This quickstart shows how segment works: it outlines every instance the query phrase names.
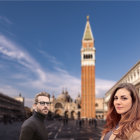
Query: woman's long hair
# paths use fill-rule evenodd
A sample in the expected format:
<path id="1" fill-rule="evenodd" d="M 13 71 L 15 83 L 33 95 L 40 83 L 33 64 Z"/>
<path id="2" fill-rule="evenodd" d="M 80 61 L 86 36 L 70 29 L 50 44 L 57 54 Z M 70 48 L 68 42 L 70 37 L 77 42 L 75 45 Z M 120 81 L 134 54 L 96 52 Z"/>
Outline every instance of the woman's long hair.
<path id="1" fill-rule="evenodd" d="M 105 134 L 110 131 L 114 131 L 112 132 L 119 138 L 127 139 L 135 130 L 140 130 L 140 100 L 137 92 L 135 86 L 129 83 L 122 83 L 115 89 L 110 98 L 108 106 L 109 108 L 107 115 L 105 129 L 103 130 L 103 134 Z M 119 89 L 121 89 L 124 88 L 130 92 L 130 95 L 132 99 L 132 106 L 130 110 L 124 114 L 122 118 L 121 119 L 121 115 L 116 112 L 114 105 L 114 96 Z M 115 130 L 115 129 L 117 125 L 119 125 L 118 129 Z"/>

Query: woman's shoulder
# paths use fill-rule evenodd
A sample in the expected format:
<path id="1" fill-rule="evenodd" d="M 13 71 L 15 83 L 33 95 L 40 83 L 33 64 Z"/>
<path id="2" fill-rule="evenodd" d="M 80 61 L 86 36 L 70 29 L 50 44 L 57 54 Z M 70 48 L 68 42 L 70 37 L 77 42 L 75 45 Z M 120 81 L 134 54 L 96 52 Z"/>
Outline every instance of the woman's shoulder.
<path id="1" fill-rule="evenodd" d="M 130 139 L 128 140 L 140 140 L 140 126 L 139 129 L 134 131 L 130 137 Z"/>

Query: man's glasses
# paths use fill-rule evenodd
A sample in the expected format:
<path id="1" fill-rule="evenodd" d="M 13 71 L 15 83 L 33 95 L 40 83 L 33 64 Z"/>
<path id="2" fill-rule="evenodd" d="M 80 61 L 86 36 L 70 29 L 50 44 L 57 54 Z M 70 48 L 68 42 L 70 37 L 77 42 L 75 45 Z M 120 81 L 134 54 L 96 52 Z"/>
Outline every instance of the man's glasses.
<path id="1" fill-rule="evenodd" d="M 41 104 L 39 105 L 45 106 L 45 104 L 48 105 L 52 104 L 49 102 L 39 101 L 41 102 L 37 102 Z"/>

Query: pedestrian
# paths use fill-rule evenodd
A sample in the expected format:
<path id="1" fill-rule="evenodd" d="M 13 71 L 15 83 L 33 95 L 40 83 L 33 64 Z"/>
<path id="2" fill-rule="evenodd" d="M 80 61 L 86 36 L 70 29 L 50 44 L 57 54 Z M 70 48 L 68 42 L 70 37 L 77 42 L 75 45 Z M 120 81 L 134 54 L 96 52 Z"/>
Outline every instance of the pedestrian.
<path id="1" fill-rule="evenodd" d="M 82 125 L 82 122 L 80 118 L 79 122 L 79 126 L 81 129 Z"/>
<path id="2" fill-rule="evenodd" d="M 129 83 L 122 83 L 115 89 L 110 98 L 109 103 L 109 109 L 107 115 L 106 124 L 102 134 L 101 140 L 140 140 L 140 101 L 137 90 L 136 90 L 135 86 Z"/>
<path id="3" fill-rule="evenodd" d="M 6 126 L 8 120 L 7 119 L 7 115 L 3 115 L 3 122 Z"/>
<path id="4" fill-rule="evenodd" d="M 97 126 L 97 122 L 96 118 L 93 119 L 94 123 L 94 127 L 96 130 Z"/>
<path id="5" fill-rule="evenodd" d="M 48 140 L 48 132 L 47 130 L 44 122 L 45 118 L 49 111 L 50 105 L 50 95 L 48 93 L 44 92 L 41 92 L 35 96 L 34 105 L 33 104 L 34 111 L 32 116 L 26 120 L 25 121 L 22 125 L 21 129 L 20 136 L 19 140 Z"/>
<path id="6" fill-rule="evenodd" d="M 89 121 L 89 126 L 91 126 L 91 119 L 87 120 Z"/>

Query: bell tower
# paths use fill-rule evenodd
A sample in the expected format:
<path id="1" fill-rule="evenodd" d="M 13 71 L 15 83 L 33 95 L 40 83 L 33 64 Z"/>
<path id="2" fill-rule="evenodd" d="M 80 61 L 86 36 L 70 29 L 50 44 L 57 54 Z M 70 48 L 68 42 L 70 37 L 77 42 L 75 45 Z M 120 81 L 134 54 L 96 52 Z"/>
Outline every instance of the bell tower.
<path id="1" fill-rule="evenodd" d="M 82 40 L 81 57 L 81 118 L 86 118 L 90 119 L 91 118 L 95 118 L 95 54 L 94 39 L 90 25 L 89 18 L 89 16 L 87 16 L 87 20 L 84 33 Z"/>

